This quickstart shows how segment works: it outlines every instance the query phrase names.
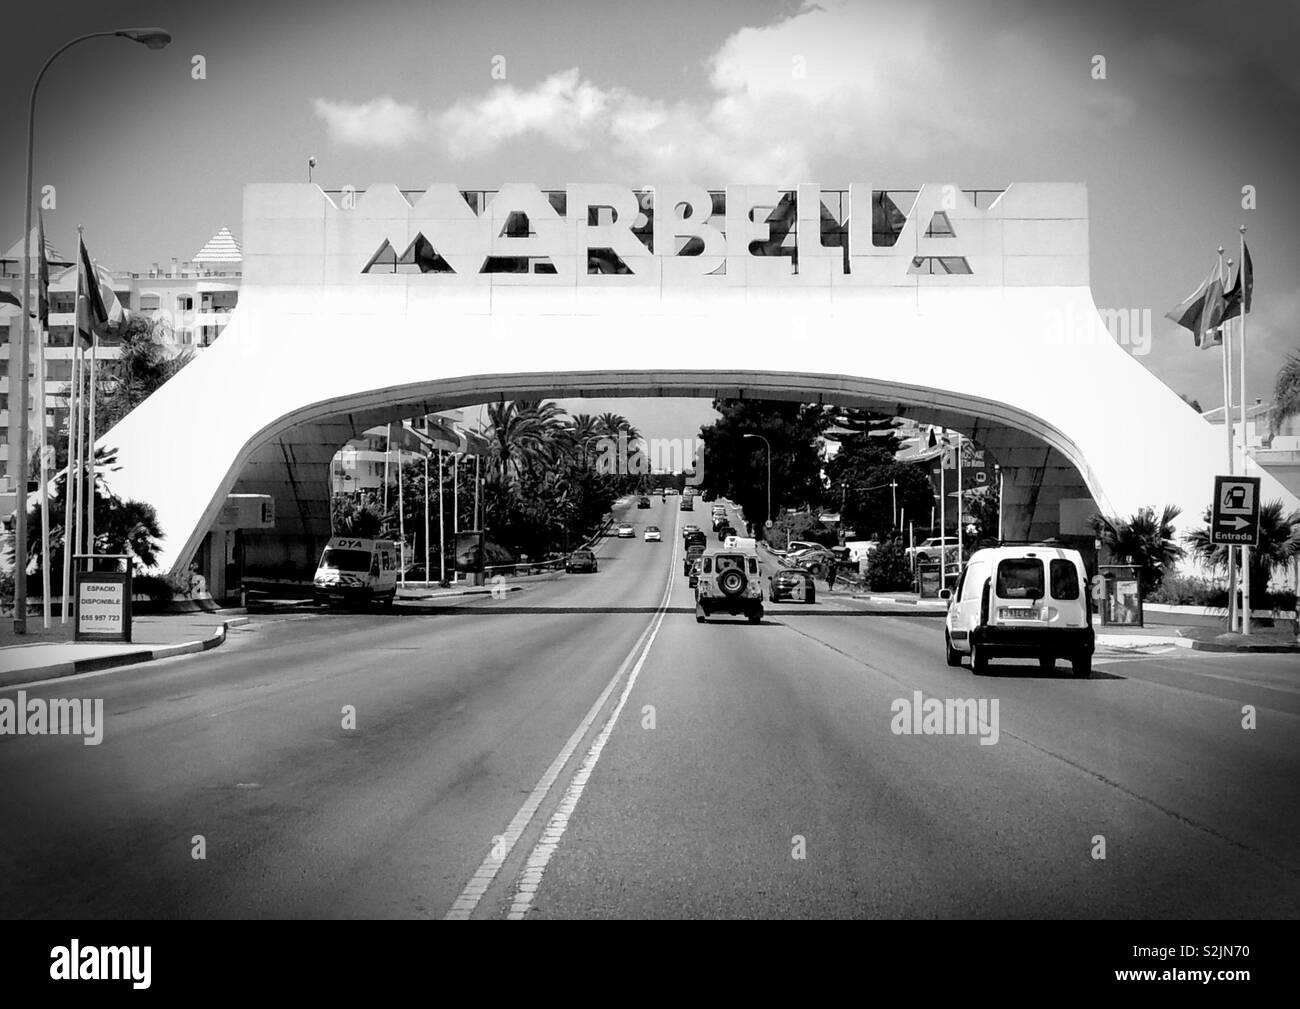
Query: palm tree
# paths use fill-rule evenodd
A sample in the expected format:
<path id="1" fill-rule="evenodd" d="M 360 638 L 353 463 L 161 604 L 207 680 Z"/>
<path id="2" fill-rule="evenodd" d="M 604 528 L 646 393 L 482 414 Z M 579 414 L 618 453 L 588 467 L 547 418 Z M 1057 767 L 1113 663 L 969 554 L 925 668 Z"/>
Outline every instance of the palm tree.
<path id="1" fill-rule="evenodd" d="M 1260 505 L 1259 544 L 1250 551 L 1250 587 L 1252 599 L 1262 600 L 1267 590 L 1268 582 L 1272 574 L 1282 569 L 1300 554 L 1300 510 L 1284 517 L 1280 499 Z M 1211 513 L 1208 508 L 1204 515 L 1205 526 L 1188 533 L 1187 540 L 1195 556 L 1212 569 L 1226 571 L 1228 563 L 1228 547 L 1211 543 L 1210 529 Z"/>
<path id="2" fill-rule="evenodd" d="M 558 410 L 553 403 L 544 404 L 548 409 L 539 412 L 535 401 L 502 401 L 488 406 L 490 449 L 490 471 L 498 482 L 504 485 L 517 481 L 524 472 L 533 472 L 550 459 L 552 450 L 550 437 L 559 422 L 554 413 Z"/>
<path id="3" fill-rule="evenodd" d="M 1271 426 L 1274 433 L 1278 432 L 1283 422 L 1289 418 L 1300 416 L 1300 353 L 1291 352 L 1277 375 L 1273 395 L 1273 401 L 1271 413 Z"/>
<path id="4" fill-rule="evenodd" d="M 1101 539 L 1110 556 L 1118 563 L 1134 565 L 1139 568 L 1139 581 L 1143 596 L 1148 595 L 1158 588 L 1166 572 L 1186 554 L 1186 550 L 1176 542 L 1173 522 L 1182 511 L 1177 506 L 1166 505 L 1158 517 L 1151 507 L 1141 509 L 1129 518 L 1094 516 L 1093 526 L 1096 536 Z"/>
<path id="5" fill-rule="evenodd" d="M 611 412 L 604 412 L 595 419 L 599 429 L 599 433 L 608 437 L 617 438 L 620 432 L 626 432 L 629 447 L 635 446 L 641 439 L 641 433 L 623 415 Z"/>

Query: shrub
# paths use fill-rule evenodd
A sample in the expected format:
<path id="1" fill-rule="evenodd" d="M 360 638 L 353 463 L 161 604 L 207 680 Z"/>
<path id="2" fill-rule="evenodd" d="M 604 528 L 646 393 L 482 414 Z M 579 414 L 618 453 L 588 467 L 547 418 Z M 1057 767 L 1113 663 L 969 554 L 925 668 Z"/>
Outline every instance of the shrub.
<path id="1" fill-rule="evenodd" d="M 145 595 L 158 602 L 169 602 L 173 599 L 174 593 L 173 587 L 166 578 L 153 575 L 141 575 L 132 579 L 132 591 L 134 595 Z"/>
<path id="2" fill-rule="evenodd" d="M 877 548 L 868 555 L 866 579 L 869 588 L 873 591 L 893 591 L 910 589 L 912 585 L 912 573 L 904 553 L 904 549 L 901 539 L 894 538 L 881 542 Z"/>

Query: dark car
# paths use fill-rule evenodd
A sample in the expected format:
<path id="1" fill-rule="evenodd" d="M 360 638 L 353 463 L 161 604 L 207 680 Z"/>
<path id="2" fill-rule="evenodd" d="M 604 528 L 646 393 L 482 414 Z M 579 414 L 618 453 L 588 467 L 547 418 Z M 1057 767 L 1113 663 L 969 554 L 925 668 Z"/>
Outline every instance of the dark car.
<path id="1" fill-rule="evenodd" d="M 651 507 L 651 502 L 647 496 L 642 496 L 638 498 L 637 507 L 643 509 L 647 509 Z"/>
<path id="2" fill-rule="evenodd" d="M 572 552 L 565 561 L 565 572 L 584 572 L 595 573 L 598 569 L 597 560 L 594 552 L 589 549 L 582 548 Z"/>
<path id="3" fill-rule="evenodd" d="M 683 564 L 683 573 L 686 577 L 690 575 L 692 566 L 697 559 L 705 553 L 705 546 L 700 544 L 687 546 Z"/>
<path id="4" fill-rule="evenodd" d="M 684 547 L 688 549 L 693 546 L 697 545 L 703 547 L 707 546 L 707 535 L 700 530 L 696 530 L 686 535 L 684 539 Z"/>
<path id="5" fill-rule="evenodd" d="M 769 598 L 774 602 L 781 600 L 802 601 L 811 604 L 816 603 L 816 592 L 814 578 L 808 571 L 794 568 L 782 568 L 769 578 Z"/>
<path id="6" fill-rule="evenodd" d="M 720 542 L 725 542 L 728 536 L 738 535 L 736 529 L 729 523 L 724 523 L 716 527 L 717 536 Z"/>

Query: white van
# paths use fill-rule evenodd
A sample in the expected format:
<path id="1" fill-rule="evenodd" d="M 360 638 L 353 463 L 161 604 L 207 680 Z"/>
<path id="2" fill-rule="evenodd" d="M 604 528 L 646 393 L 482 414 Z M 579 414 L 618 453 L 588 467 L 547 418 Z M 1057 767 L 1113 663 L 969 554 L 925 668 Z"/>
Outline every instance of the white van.
<path id="1" fill-rule="evenodd" d="M 332 537 L 323 551 L 313 582 L 315 602 L 381 603 L 391 606 L 396 594 L 398 570 L 397 547 L 395 541 L 363 539 L 350 537 Z"/>
<path id="2" fill-rule="evenodd" d="M 1043 544 L 987 548 L 976 551 L 963 569 L 955 591 L 942 590 L 941 597 L 950 599 L 945 624 L 945 649 L 948 666 L 960 666 L 963 656 L 969 655 L 974 673 L 983 675 L 991 657 L 1035 657 L 1045 671 L 1054 668 L 1058 657 L 1070 660 L 1075 677 L 1090 677 L 1095 642 L 1086 571 L 1082 557 L 1077 550 Z"/>
<path id="3" fill-rule="evenodd" d="M 738 551 L 750 554 L 755 554 L 757 549 L 755 539 L 751 537 L 743 537 L 736 535 L 728 535 L 724 542 L 724 549 L 730 551 Z"/>

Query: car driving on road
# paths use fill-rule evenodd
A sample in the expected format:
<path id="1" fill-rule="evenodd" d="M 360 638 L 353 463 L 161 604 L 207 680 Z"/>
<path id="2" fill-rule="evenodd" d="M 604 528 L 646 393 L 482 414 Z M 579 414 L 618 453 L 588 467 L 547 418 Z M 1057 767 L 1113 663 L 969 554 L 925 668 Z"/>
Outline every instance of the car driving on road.
<path id="1" fill-rule="evenodd" d="M 709 616 L 718 613 L 745 616 L 750 623 L 758 624 L 764 616 L 762 591 L 757 558 L 753 553 L 732 550 L 707 555 L 701 558 L 695 593 L 697 622 L 705 622 Z"/>
<path id="2" fill-rule="evenodd" d="M 634 538 L 634 529 L 632 525 L 627 523 L 621 523 L 617 529 L 617 538 Z"/>
<path id="3" fill-rule="evenodd" d="M 947 665 L 960 666 L 963 656 L 969 656 L 973 672 L 983 675 L 991 657 L 1036 657 L 1044 671 L 1053 669 L 1058 658 L 1070 660 L 1075 677 L 1088 678 L 1095 645 L 1085 566 L 1079 551 L 1044 544 L 1040 545 L 988 548 L 976 551 L 963 570 L 954 593 L 944 588 L 941 597 L 950 599 L 944 630 Z"/>
<path id="4" fill-rule="evenodd" d="M 651 525 L 646 527 L 643 537 L 645 542 L 661 542 L 661 533 L 659 527 Z"/>
<path id="5" fill-rule="evenodd" d="M 769 579 L 769 597 L 772 602 L 785 599 L 812 604 L 816 602 L 816 590 L 813 575 L 806 570 L 792 568 L 782 568 L 771 575 Z"/>
<path id="6" fill-rule="evenodd" d="M 565 561 L 565 572 L 584 572 L 595 573 L 598 568 L 596 556 L 592 550 L 585 548 L 579 548 L 571 553 Z"/>

